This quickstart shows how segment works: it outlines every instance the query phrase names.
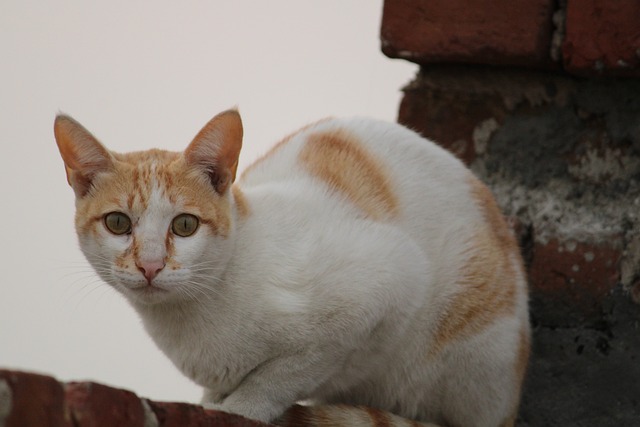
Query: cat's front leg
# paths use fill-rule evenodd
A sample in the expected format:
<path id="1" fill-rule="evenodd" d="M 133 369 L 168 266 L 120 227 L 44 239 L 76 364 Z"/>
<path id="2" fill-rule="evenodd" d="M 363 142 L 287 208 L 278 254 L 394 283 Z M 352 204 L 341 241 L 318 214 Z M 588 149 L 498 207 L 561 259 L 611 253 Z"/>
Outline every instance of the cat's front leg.
<path id="1" fill-rule="evenodd" d="M 240 385 L 220 403 L 213 403 L 212 399 L 207 402 L 203 401 L 203 407 L 241 415 L 248 418 L 265 422 L 269 422 L 281 415 L 284 411 L 298 401 L 304 398 L 324 380 L 333 373 L 335 364 L 333 359 L 311 365 L 308 361 L 316 358 L 308 356 L 297 355 L 285 357 L 280 357 L 266 361 L 260 365 L 244 378 Z M 205 391 L 205 398 L 217 395 Z"/>

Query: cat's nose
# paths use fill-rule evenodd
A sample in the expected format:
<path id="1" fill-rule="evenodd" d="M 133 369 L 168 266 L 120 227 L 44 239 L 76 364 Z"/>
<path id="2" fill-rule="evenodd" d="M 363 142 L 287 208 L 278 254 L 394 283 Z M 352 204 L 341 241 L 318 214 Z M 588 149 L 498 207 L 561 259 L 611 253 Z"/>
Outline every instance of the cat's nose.
<path id="1" fill-rule="evenodd" d="M 165 261 L 140 261 L 135 264 L 142 273 L 149 283 L 150 283 L 165 266 Z"/>

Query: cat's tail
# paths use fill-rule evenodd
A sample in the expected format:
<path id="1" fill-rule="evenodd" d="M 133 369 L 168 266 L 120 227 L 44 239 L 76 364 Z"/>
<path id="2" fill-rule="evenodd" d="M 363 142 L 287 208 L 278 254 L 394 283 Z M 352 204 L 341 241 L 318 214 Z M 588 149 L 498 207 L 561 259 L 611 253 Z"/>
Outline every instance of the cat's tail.
<path id="1" fill-rule="evenodd" d="M 422 423 L 406 419 L 387 412 L 371 408 L 359 406 L 337 405 L 307 406 L 295 405 L 285 412 L 274 424 L 283 427 L 438 427 L 437 425 L 428 423 Z"/>

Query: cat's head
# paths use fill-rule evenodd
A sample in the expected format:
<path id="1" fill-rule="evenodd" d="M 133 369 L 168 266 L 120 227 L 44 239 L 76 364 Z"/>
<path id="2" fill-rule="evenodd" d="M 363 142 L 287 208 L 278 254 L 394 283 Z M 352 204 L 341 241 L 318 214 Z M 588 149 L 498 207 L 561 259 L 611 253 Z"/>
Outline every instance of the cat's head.
<path id="1" fill-rule="evenodd" d="M 64 114 L 56 117 L 54 128 L 55 138 L 64 162 L 68 181 L 76 195 L 76 211 L 75 224 L 82 251 L 101 278 L 121 292 L 132 302 L 147 304 L 188 299 L 203 299 L 215 293 L 214 284 L 226 267 L 233 245 L 233 224 L 231 185 L 235 177 L 242 140 L 242 124 L 238 111 L 230 110 L 217 115 L 201 130 L 182 153 L 153 150 L 121 154 L 109 151 L 79 123 Z"/>

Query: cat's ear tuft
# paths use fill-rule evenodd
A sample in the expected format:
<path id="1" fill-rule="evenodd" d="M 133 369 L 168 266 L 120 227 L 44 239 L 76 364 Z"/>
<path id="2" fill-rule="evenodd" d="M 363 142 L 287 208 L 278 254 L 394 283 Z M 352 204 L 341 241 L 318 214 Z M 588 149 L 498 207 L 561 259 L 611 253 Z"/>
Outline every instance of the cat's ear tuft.
<path id="1" fill-rule="evenodd" d="M 187 164 L 198 168 L 208 175 L 213 186 L 219 194 L 223 194 L 235 179 L 239 156 L 242 144 L 243 130 L 241 118 L 239 112 L 234 109 L 225 111 L 217 115 L 204 126 L 185 150 L 185 157 Z"/>
<path id="2" fill-rule="evenodd" d="M 113 165 L 113 158 L 107 149 L 86 129 L 71 117 L 61 114 L 56 117 L 54 124 L 54 134 L 59 150 L 64 162 L 68 181 L 77 197 L 83 197 L 90 189 L 94 178 L 98 173 L 108 171 Z"/>

